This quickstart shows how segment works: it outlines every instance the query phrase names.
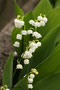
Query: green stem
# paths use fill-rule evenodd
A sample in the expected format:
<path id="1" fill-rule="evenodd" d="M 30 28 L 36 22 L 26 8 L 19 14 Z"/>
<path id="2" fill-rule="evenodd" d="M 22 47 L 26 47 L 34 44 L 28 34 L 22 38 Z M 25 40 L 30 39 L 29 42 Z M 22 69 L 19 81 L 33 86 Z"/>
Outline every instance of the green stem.
<path id="1" fill-rule="evenodd" d="M 37 31 L 37 28 L 35 26 L 35 31 Z"/>
<path id="2" fill-rule="evenodd" d="M 16 73 L 17 69 L 15 68 L 13 76 L 14 77 Z M 16 63 L 20 64 L 18 63 L 21 62 L 22 58 L 20 59 L 21 60 Z"/>
<path id="3" fill-rule="evenodd" d="M 16 71 L 16 67 L 14 71 L 13 77 L 13 79 L 15 75 L 17 70 Z"/>

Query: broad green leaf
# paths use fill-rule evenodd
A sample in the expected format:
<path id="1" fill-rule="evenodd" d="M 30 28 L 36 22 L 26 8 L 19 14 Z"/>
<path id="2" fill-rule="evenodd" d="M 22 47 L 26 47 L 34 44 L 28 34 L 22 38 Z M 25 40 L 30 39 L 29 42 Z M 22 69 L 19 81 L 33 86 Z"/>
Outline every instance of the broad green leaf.
<path id="1" fill-rule="evenodd" d="M 28 85 L 27 78 L 28 77 L 24 78 L 17 83 L 12 90 L 28 90 Z"/>
<path id="2" fill-rule="evenodd" d="M 53 29 L 59 25 L 60 25 L 60 7 L 58 7 L 50 11 L 47 15 L 48 21 L 45 27 L 39 28 L 38 31 L 39 32 L 41 33 L 43 37 L 48 33 L 53 30 Z"/>
<path id="3" fill-rule="evenodd" d="M 49 1 L 50 0 L 41 0 L 37 6 L 34 10 L 33 13 L 35 17 L 35 18 L 39 15 L 41 14 L 39 13 L 47 14 L 51 9 L 52 11 L 52 7 Z"/>
<path id="4" fill-rule="evenodd" d="M 12 86 L 12 82 L 13 78 L 12 80 L 13 72 L 13 61 L 14 57 L 13 54 L 11 54 L 8 59 L 6 64 L 5 65 L 3 75 L 3 85 L 7 85 L 10 89 Z"/>
<path id="5" fill-rule="evenodd" d="M 38 82 L 40 80 L 46 77 L 47 76 L 48 76 L 56 72 L 60 72 L 60 42 L 53 51 L 46 60 L 36 67 L 39 73 L 37 77 L 36 76 L 34 84 Z"/>
<path id="6" fill-rule="evenodd" d="M 16 0 L 14 0 L 14 3 L 16 14 L 19 15 L 23 16 L 24 14 L 22 10 L 23 9 L 19 9 L 21 8 L 17 5 Z"/>
<path id="7" fill-rule="evenodd" d="M 17 34 L 20 34 L 22 29 L 17 28 L 15 27 L 12 32 L 11 37 L 12 44 L 13 43 L 17 40 L 16 37 Z"/>
<path id="8" fill-rule="evenodd" d="M 54 74 L 38 82 L 37 83 L 32 90 L 60 90 L 60 73 L 55 73 L 57 74 Z"/>

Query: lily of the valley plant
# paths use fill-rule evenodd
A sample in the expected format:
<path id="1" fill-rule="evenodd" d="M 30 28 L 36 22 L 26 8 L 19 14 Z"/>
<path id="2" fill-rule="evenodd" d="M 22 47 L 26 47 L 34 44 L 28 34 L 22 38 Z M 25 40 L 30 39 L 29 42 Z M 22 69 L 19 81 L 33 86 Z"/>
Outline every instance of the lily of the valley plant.
<path id="1" fill-rule="evenodd" d="M 49 0 L 41 0 L 37 6 L 34 10 L 29 12 L 28 12 L 25 16 L 23 12 L 16 3 L 16 0 L 14 0 L 14 3 L 17 16 L 16 17 L 14 20 L 14 28 L 12 32 L 11 38 L 12 44 L 14 48 L 14 52 L 12 52 L 8 59 L 4 69 L 3 76 L 3 84 L 0 88 L 2 90 L 35 90 L 60 90 L 60 7 L 52 8 L 52 6 Z"/>

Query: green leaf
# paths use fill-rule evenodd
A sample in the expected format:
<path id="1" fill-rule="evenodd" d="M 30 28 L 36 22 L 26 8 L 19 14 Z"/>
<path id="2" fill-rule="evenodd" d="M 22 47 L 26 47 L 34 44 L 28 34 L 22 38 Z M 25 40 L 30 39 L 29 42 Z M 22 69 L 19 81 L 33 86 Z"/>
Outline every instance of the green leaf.
<path id="1" fill-rule="evenodd" d="M 15 27 L 12 32 L 11 37 L 12 44 L 17 40 L 16 37 L 17 34 L 20 34 L 21 30 L 21 29 Z"/>
<path id="2" fill-rule="evenodd" d="M 22 10 L 23 9 L 20 9 L 16 2 L 16 0 L 14 0 L 14 5 L 17 16 L 18 15 L 24 16 L 24 14 Z"/>
<path id="3" fill-rule="evenodd" d="M 55 73 L 57 74 L 54 74 L 40 81 L 36 84 L 32 90 L 60 90 L 60 73 Z"/>
<path id="4" fill-rule="evenodd" d="M 42 13 L 46 15 L 49 11 L 50 12 L 51 9 L 52 11 L 52 7 L 49 1 L 50 0 L 41 0 L 37 6 L 34 10 L 33 13 L 35 17 L 35 18 L 39 15 L 41 14 L 39 13 Z"/>
<path id="5" fill-rule="evenodd" d="M 15 41 L 19 41 L 20 43 L 20 47 L 18 48 L 14 47 L 16 52 L 18 53 L 18 55 L 19 57 L 21 53 L 22 41 L 16 39 L 17 34 L 20 34 L 22 29 L 23 28 L 20 29 L 15 27 L 12 32 L 11 37 L 11 41 L 13 45 L 15 42 Z"/>
<path id="6" fill-rule="evenodd" d="M 17 83 L 12 90 L 28 90 L 28 87 L 27 78 L 28 77 L 24 78 Z"/>
<path id="7" fill-rule="evenodd" d="M 8 59 L 6 64 L 5 65 L 3 75 L 3 85 L 7 85 L 10 89 L 12 86 L 12 82 L 13 70 L 13 60 L 14 58 L 13 54 L 11 54 Z"/>
<path id="8" fill-rule="evenodd" d="M 29 24 L 29 20 L 33 19 L 34 21 L 34 16 L 32 11 L 31 11 L 27 13 L 24 18 L 25 23 L 25 27 L 27 30 L 30 29 L 31 25 Z"/>
<path id="9" fill-rule="evenodd" d="M 37 69 L 39 73 L 37 77 L 36 76 L 34 84 L 38 82 L 40 80 L 46 77 L 47 76 L 51 75 L 56 72 L 60 72 L 60 42 L 53 51 L 46 60 L 37 66 L 36 69 Z"/>

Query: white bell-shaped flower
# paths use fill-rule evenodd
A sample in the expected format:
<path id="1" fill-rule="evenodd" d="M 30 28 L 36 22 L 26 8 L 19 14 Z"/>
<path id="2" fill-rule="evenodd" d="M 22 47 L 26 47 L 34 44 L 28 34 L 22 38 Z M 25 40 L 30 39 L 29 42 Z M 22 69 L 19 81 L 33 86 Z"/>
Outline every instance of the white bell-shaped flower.
<path id="1" fill-rule="evenodd" d="M 24 21 L 21 21 L 17 19 L 15 19 L 14 22 L 16 28 L 22 28 L 20 27 L 24 26 Z"/>
<path id="2" fill-rule="evenodd" d="M 31 89 L 33 88 L 33 85 L 32 84 L 28 84 L 28 88 Z"/>
<path id="3" fill-rule="evenodd" d="M 28 34 L 32 34 L 34 32 L 32 30 L 28 30 L 27 33 Z"/>
<path id="4" fill-rule="evenodd" d="M 14 52 L 14 56 L 17 56 L 18 55 L 16 51 Z"/>
<path id="5" fill-rule="evenodd" d="M 28 51 L 24 51 L 26 52 L 24 53 L 23 58 L 27 58 L 27 59 L 32 57 L 32 53 Z"/>
<path id="6" fill-rule="evenodd" d="M 24 62 L 24 64 L 29 64 L 29 60 L 27 59 L 25 59 Z"/>
<path id="7" fill-rule="evenodd" d="M 34 20 L 30 20 L 29 23 L 29 25 L 30 23 L 33 27 L 35 23 Z"/>
<path id="8" fill-rule="evenodd" d="M 12 45 L 15 47 L 19 47 L 20 45 L 21 44 L 17 41 Z"/>
<path id="9" fill-rule="evenodd" d="M 43 20 L 46 24 L 48 20 L 46 17 L 45 18 L 44 16 Z"/>
<path id="10" fill-rule="evenodd" d="M 30 74 L 29 77 L 33 79 L 34 77 L 35 79 L 35 74 Z"/>
<path id="11" fill-rule="evenodd" d="M 22 35 L 21 34 L 17 34 L 16 38 L 20 40 L 22 40 Z"/>
<path id="12" fill-rule="evenodd" d="M 23 68 L 22 64 L 17 64 L 16 69 L 23 69 Z"/>
<path id="13" fill-rule="evenodd" d="M 45 22 L 44 21 L 40 21 L 40 26 L 45 26 Z"/>
<path id="14" fill-rule="evenodd" d="M 23 35 L 27 35 L 27 31 L 26 30 L 22 30 L 21 34 Z"/>
<path id="15" fill-rule="evenodd" d="M 41 38 L 42 37 L 40 33 L 36 32 L 33 32 L 33 36 L 35 36 L 37 38 Z"/>
<path id="16" fill-rule="evenodd" d="M 40 21 L 42 20 L 42 16 L 38 16 L 37 20 Z"/>
<path id="17" fill-rule="evenodd" d="M 39 22 L 35 22 L 34 26 L 36 27 L 36 28 L 41 26 Z"/>
<path id="18" fill-rule="evenodd" d="M 40 47 L 41 46 L 41 42 L 37 42 L 37 46 Z"/>
<path id="19" fill-rule="evenodd" d="M 33 78 L 29 78 L 28 76 L 28 83 L 33 83 Z"/>

